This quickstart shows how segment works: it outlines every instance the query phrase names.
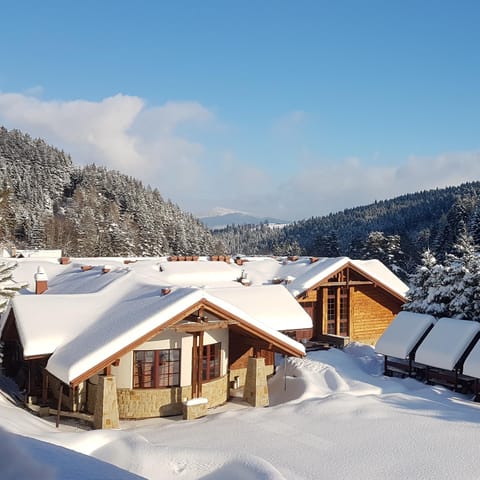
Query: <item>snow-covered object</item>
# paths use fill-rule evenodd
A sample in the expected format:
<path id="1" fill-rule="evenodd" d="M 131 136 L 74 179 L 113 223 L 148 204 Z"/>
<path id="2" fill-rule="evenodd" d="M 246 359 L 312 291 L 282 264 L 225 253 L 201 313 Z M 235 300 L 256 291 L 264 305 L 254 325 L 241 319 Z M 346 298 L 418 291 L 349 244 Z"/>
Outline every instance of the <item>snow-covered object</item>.
<path id="1" fill-rule="evenodd" d="M 238 266 L 218 261 L 203 261 L 171 262 L 165 261 L 160 263 L 159 270 L 159 280 L 164 283 L 179 286 L 204 286 L 217 285 L 240 286 L 238 282 L 241 272 Z"/>
<path id="2" fill-rule="evenodd" d="M 394 319 L 377 342 L 375 348 L 376 352 L 385 355 L 403 359 L 407 359 L 415 346 L 428 329 L 435 323 L 435 318 L 430 315 L 401 311 Z"/>
<path id="3" fill-rule="evenodd" d="M 463 373 L 472 377 L 480 379 L 480 341 L 475 345 L 470 353 L 467 357 L 464 363 L 463 369 Z"/>
<path id="4" fill-rule="evenodd" d="M 415 358 L 417 362 L 430 366 L 441 368 L 447 370 L 453 370 L 466 349 L 480 330 L 480 323 L 473 321 L 464 320 L 449 318 L 441 318 L 432 329 L 417 350 Z"/>
<path id="5" fill-rule="evenodd" d="M 267 286 L 251 286 L 247 288 L 236 289 L 228 288 L 214 288 L 207 290 L 213 295 L 242 310 L 253 318 L 255 318 L 271 328 L 282 331 L 289 330 L 312 328 L 312 319 L 298 302 L 294 300 L 290 293 L 281 285 L 271 285 Z"/>
<path id="6" fill-rule="evenodd" d="M 303 355 L 305 351 L 303 345 L 259 321 L 233 305 L 198 288 L 178 288 L 163 297 L 149 287 L 140 291 L 133 290 L 119 300 L 107 310 L 93 316 L 96 320 L 88 322 L 88 326 L 73 336 L 70 341 L 59 344 L 48 361 L 47 370 L 55 376 L 67 383 L 74 381 L 86 372 L 100 364 L 104 360 L 121 351 L 137 339 L 141 338 L 160 328 L 172 319 L 205 301 L 237 318 L 241 323 L 262 331 L 264 335 L 279 344 L 287 345 L 299 355 Z M 142 301 L 135 301 L 138 297 Z"/>
<path id="7" fill-rule="evenodd" d="M 48 281 L 48 276 L 42 266 L 37 267 L 37 271 L 34 276 L 35 281 L 39 282 L 40 281 Z"/>
<path id="8" fill-rule="evenodd" d="M 346 267 L 350 264 L 363 274 L 369 278 L 400 296 L 405 297 L 408 287 L 392 272 L 378 260 L 352 260 L 347 257 L 340 257 L 336 258 L 321 258 L 314 263 L 309 264 L 302 273 L 296 276 L 294 280 L 287 287 L 292 294 L 296 296 L 304 292 L 325 280 L 341 269 Z"/>

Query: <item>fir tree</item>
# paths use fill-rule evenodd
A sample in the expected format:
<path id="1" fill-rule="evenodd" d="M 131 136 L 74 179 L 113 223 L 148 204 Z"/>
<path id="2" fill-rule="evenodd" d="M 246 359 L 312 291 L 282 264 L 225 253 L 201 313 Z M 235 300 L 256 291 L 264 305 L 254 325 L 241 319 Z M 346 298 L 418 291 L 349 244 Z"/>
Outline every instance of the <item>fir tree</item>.
<path id="1" fill-rule="evenodd" d="M 421 260 L 421 264 L 417 266 L 414 272 L 409 277 L 409 290 L 407 296 L 408 300 L 406 304 L 403 306 L 404 310 L 420 313 L 425 313 L 428 309 L 427 301 L 428 291 L 433 269 L 436 266 L 437 262 L 434 255 L 430 250 L 426 250 L 422 255 Z"/>

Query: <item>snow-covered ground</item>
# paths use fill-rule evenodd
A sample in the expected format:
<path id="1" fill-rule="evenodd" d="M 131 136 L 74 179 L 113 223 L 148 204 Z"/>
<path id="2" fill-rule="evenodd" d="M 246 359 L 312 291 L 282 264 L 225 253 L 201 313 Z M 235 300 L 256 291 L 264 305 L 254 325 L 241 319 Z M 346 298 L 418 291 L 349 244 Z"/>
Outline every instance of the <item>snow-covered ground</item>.
<path id="1" fill-rule="evenodd" d="M 134 474 L 153 479 L 321 479 L 477 479 L 480 475 L 478 456 L 480 440 L 480 406 L 466 397 L 439 387 L 425 385 L 410 379 L 387 378 L 382 375 L 382 357 L 369 347 L 355 344 L 343 351 L 335 350 L 312 352 L 304 359 L 289 359 L 286 370 L 282 364 L 270 382 L 271 406 L 263 409 L 222 407 L 200 420 L 155 419 L 122 423 L 121 431 L 87 431 L 63 426 L 57 431 L 51 422 L 37 418 L 10 404 L 0 394 L 0 424 L 6 431 L 0 433 L 0 478 L 33 478 L 30 472 L 42 472 L 34 478 L 54 479 L 135 478 Z"/>

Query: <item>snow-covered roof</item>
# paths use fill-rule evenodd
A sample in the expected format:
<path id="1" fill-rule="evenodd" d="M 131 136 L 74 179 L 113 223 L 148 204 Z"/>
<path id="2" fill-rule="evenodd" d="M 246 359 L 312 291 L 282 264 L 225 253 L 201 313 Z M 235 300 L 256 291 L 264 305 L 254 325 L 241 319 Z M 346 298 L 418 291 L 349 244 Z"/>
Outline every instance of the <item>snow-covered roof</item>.
<path id="1" fill-rule="evenodd" d="M 199 288 L 177 288 L 165 296 L 156 291 L 146 287 L 142 290 L 133 292 L 121 299 L 109 309 L 95 316 L 95 321 L 89 322 L 86 328 L 77 334 L 68 342 L 59 345 L 48 361 L 47 370 L 58 378 L 67 383 L 74 381 L 106 359 L 128 347 L 137 340 L 145 337 L 164 326 L 171 320 L 204 302 L 218 307 L 241 321 L 240 327 L 244 324 L 252 327 L 280 343 L 286 345 L 300 355 L 305 353 L 303 345 L 282 334 L 228 302 Z"/>
<path id="2" fill-rule="evenodd" d="M 209 289 L 208 292 L 218 298 L 219 298 L 240 309 L 249 315 L 276 330 L 284 331 L 297 329 L 312 328 L 312 319 L 301 306 L 282 285 L 270 285 L 268 286 L 257 286 L 243 287 L 239 289 L 225 288 L 217 288 Z"/>
<path id="3" fill-rule="evenodd" d="M 403 359 L 408 358 L 412 350 L 426 332 L 436 321 L 434 317 L 429 315 L 403 311 L 396 316 L 376 343 L 375 350 L 381 354 Z"/>
<path id="4" fill-rule="evenodd" d="M 240 272 L 239 268 L 222 262 L 167 262 L 163 259 L 139 259 L 133 263 L 125 264 L 122 259 L 98 259 L 74 259 L 69 265 L 59 265 L 58 261 L 23 259 L 15 271 L 16 278 L 24 281 L 35 275 L 39 268 L 49 279 L 48 290 L 41 295 L 33 295 L 34 284 L 13 299 L 12 305 L 25 357 L 52 354 L 46 368 L 55 376 L 68 383 L 111 356 L 164 325 L 198 304 L 214 305 L 239 321 L 239 328 L 247 328 L 300 355 L 304 353 L 304 346 L 277 331 L 281 329 L 311 328 L 311 319 L 282 285 L 245 287 L 236 281 Z M 108 263 L 111 270 L 103 274 L 103 266 Z M 169 287 L 170 293 L 162 294 L 164 287 Z M 200 286 L 210 282 L 216 287 Z M 83 271 L 82 266 L 93 267 Z"/>
<path id="5" fill-rule="evenodd" d="M 417 362 L 430 366 L 449 370 L 453 370 L 463 354 L 478 332 L 480 332 L 480 323 L 473 321 L 450 318 L 441 318 L 431 330 L 417 350 L 415 358 Z"/>
<path id="6" fill-rule="evenodd" d="M 281 280 L 290 279 L 287 283 L 287 288 L 293 295 L 297 296 L 331 277 L 336 272 L 350 265 L 373 281 L 403 298 L 408 290 L 408 286 L 381 262 L 377 260 L 353 260 L 347 257 L 321 257 L 312 262 L 310 258 L 302 257 L 296 260 L 265 258 L 260 259 L 248 258 L 242 267 L 248 275 L 248 279 L 254 284 L 269 284 L 275 279 Z"/>
<path id="7" fill-rule="evenodd" d="M 240 286 L 237 281 L 241 273 L 238 266 L 234 264 L 227 263 L 223 261 L 203 261 L 175 261 L 171 262 L 167 261 L 163 261 L 159 263 L 159 267 L 160 273 L 159 277 L 164 284 L 178 286 L 208 286 L 213 285 Z"/>
<path id="8" fill-rule="evenodd" d="M 345 257 L 320 259 L 314 263 L 304 257 L 297 261 L 269 258 L 251 259 L 242 266 L 224 262 L 200 261 L 170 262 L 162 257 L 130 259 L 126 262 L 121 258 L 76 258 L 66 265 L 60 265 L 57 258 L 20 258 L 14 276 L 15 281 L 29 282 L 29 286 L 12 303 L 25 356 L 51 355 L 48 365 L 49 372 L 66 382 L 72 381 L 107 358 L 128 347 L 131 343 L 157 329 L 198 302 L 209 302 L 238 319 L 243 326 L 268 337 L 300 354 L 304 352 L 303 346 L 277 331 L 312 328 L 311 319 L 294 298 L 296 288 L 308 288 L 350 263 L 380 279 L 397 286 L 399 279 L 378 262 L 356 262 Z M 48 290 L 41 295 L 33 295 L 35 288 L 33 278 L 39 267 L 48 279 Z M 292 280 L 290 284 L 272 285 L 273 277 Z M 237 280 L 245 274 L 253 286 L 243 287 Z M 167 295 L 161 295 L 166 286 L 172 291 Z M 108 264 L 109 272 L 104 274 L 104 266 Z"/>
<path id="9" fill-rule="evenodd" d="M 110 285 L 99 291 L 77 294 L 73 293 L 59 295 L 50 293 L 41 295 L 20 295 L 13 298 L 11 307 L 14 309 L 17 327 L 24 351 L 24 356 L 29 357 L 50 354 L 60 345 L 66 344 L 96 321 L 103 312 L 109 309 L 128 288 L 128 278 L 125 276 L 114 284 Z M 83 274 L 79 274 L 83 282 L 84 278 Z"/>
<path id="10" fill-rule="evenodd" d="M 480 341 L 476 343 L 476 344 L 466 359 L 463 366 L 463 374 L 471 376 L 480 379 Z"/>

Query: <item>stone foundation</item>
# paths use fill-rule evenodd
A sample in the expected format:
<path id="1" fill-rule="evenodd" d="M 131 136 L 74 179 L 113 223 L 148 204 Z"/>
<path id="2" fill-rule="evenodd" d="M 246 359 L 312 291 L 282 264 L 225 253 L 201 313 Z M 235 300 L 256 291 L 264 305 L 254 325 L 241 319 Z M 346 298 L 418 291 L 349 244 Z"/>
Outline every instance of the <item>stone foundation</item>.
<path id="1" fill-rule="evenodd" d="M 156 389 L 117 389 L 119 412 L 120 419 L 136 419 L 177 415 L 183 414 L 183 402 L 192 399 L 191 385 L 184 387 L 180 387 Z M 208 398 L 208 407 L 214 407 L 224 404 L 228 399 L 228 376 L 225 375 L 208 383 L 202 384 L 202 397 Z"/>

